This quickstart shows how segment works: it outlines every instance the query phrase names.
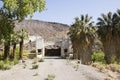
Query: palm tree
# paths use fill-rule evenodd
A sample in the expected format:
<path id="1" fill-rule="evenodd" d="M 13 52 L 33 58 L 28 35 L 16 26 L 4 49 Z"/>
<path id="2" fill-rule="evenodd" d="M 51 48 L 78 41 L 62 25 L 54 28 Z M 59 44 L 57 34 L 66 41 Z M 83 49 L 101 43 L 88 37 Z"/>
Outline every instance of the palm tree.
<path id="1" fill-rule="evenodd" d="M 16 47 L 17 43 L 21 42 L 20 41 L 20 38 L 18 36 L 18 32 L 14 32 L 11 37 L 12 39 L 13 51 L 13 58 L 16 59 Z"/>
<path id="2" fill-rule="evenodd" d="M 18 35 L 20 39 L 20 48 L 19 52 L 20 56 L 20 59 L 23 59 L 23 49 L 24 43 L 24 39 L 27 39 L 28 37 L 28 32 L 24 29 L 22 29 L 18 31 Z"/>
<path id="3" fill-rule="evenodd" d="M 117 13 L 112 14 L 110 11 L 109 13 L 105 15 L 106 14 L 102 14 L 102 18 L 98 18 L 98 24 L 97 22 L 98 30 L 98 34 L 100 37 L 103 44 L 104 52 L 106 54 L 105 57 L 106 61 L 108 64 L 114 62 L 113 60 L 112 62 L 112 59 L 114 56 L 117 57 L 116 54 L 116 49 L 118 49 L 119 48 L 120 49 L 119 47 L 117 46 L 120 46 L 120 41 L 119 43 L 120 37 L 119 33 L 120 35 L 120 10 L 118 10 Z"/>
<path id="4" fill-rule="evenodd" d="M 77 16 L 77 18 L 75 18 L 75 23 L 71 26 L 69 34 L 70 36 L 73 47 L 74 52 L 79 56 L 77 57 L 81 59 L 83 64 L 88 64 L 91 60 L 92 47 L 94 42 L 94 38 L 95 39 L 97 35 L 96 34 L 96 28 L 92 26 L 94 25 L 91 25 L 94 23 L 91 21 L 91 17 L 88 17 L 88 15 L 81 15 L 81 16 L 80 20 Z"/>

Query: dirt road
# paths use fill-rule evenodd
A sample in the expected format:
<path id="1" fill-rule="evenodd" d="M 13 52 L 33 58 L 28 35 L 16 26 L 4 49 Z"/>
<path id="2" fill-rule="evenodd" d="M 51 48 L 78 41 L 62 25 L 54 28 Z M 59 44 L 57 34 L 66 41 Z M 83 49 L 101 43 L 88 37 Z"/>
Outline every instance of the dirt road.
<path id="1" fill-rule="evenodd" d="M 58 58 L 59 57 L 46 57 L 44 62 L 39 62 L 38 65 L 39 63 L 39 68 L 35 70 L 36 69 L 30 69 L 32 68 L 32 64 L 33 60 L 28 60 L 25 62 L 27 66 L 26 66 L 25 70 L 23 67 L 25 66 L 21 63 L 18 63 L 20 64 L 14 66 L 11 70 L 4 71 L 0 71 L 0 80 L 47 80 L 48 75 L 50 74 L 55 75 L 55 80 L 106 80 L 104 79 L 108 76 L 103 73 L 98 71 L 97 71 L 93 68 L 89 66 L 83 65 L 82 64 L 76 65 L 74 61 L 73 61 L 69 63 L 68 64 L 67 60 Z M 78 69 L 75 67 L 78 66 Z"/>

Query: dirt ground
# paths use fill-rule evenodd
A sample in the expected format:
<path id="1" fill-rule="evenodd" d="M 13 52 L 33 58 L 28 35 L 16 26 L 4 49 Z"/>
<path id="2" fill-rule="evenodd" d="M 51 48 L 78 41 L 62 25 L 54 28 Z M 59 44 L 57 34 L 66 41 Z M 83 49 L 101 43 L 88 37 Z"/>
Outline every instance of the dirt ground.
<path id="1" fill-rule="evenodd" d="M 27 65 L 25 69 L 23 63 L 20 63 L 16 65 L 11 69 L 6 71 L 0 71 L 0 80 L 47 80 L 48 76 L 49 75 L 53 75 L 55 76 L 55 80 L 110 80 L 105 78 L 109 77 L 111 76 L 107 74 L 102 72 L 97 71 L 96 69 L 90 66 L 80 64 L 76 64 L 75 61 L 72 61 L 70 62 L 64 59 L 60 59 L 59 57 L 46 57 L 44 62 L 42 62 L 36 63 L 40 66 L 39 67 L 38 69 L 32 69 L 32 67 L 33 63 L 32 65 L 33 60 L 26 60 L 25 64 Z M 114 75 L 114 79 L 110 79 L 113 80 L 120 80 L 120 77 L 117 77 L 117 75 L 112 73 Z"/>

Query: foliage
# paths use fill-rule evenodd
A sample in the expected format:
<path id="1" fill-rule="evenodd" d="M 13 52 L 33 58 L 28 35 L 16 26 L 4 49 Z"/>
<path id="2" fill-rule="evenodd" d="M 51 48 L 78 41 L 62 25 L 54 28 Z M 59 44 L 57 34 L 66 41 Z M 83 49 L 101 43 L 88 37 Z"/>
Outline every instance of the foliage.
<path id="1" fill-rule="evenodd" d="M 36 53 L 36 50 L 31 50 L 30 53 Z"/>
<path id="2" fill-rule="evenodd" d="M 92 56 L 92 61 L 95 62 L 104 62 L 102 63 L 106 62 L 104 60 L 105 54 L 101 51 L 95 51 L 93 52 L 91 58 Z"/>
<path id="3" fill-rule="evenodd" d="M 14 59 L 14 65 L 18 64 L 19 62 L 19 60 L 18 59 Z"/>
<path id="4" fill-rule="evenodd" d="M 4 52 L 0 51 L 0 60 L 3 59 L 3 53 Z"/>
<path id="5" fill-rule="evenodd" d="M 98 63 L 93 63 L 92 66 L 99 69 L 99 70 L 104 72 L 106 69 L 109 70 L 113 71 L 114 72 L 119 72 L 120 74 L 120 65 L 116 64 L 111 64 L 107 65 L 109 64 L 104 64 L 100 63 L 96 62 Z"/>
<path id="6" fill-rule="evenodd" d="M 48 76 L 47 80 L 54 80 L 55 79 L 55 75 L 53 74 L 48 74 Z"/>
<path id="7" fill-rule="evenodd" d="M 0 0 L 3 2 L 3 6 L 6 11 L 6 12 L 11 13 L 12 13 L 13 18 L 12 16 L 12 18 L 15 20 L 21 20 L 19 21 L 24 20 L 29 14 L 32 18 L 33 13 L 35 13 L 37 11 L 41 12 L 42 11 L 46 9 L 45 7 L 46 3 L 46 1 L 44 0 L 11 0 L 13 1 L 9 0 Z"/>
<path id="8" fill-rule="evenodd" d="M 28 32 L 24 29 L 22 29 L 18 31 L 18 36 L 20 39 L 20 44 L 19 42 L 20 46 L 19 52 L 20 58 L 21 59 L 23 59 L 23 51 L 24 43 L 24 39 L 28 39 Z"/>
<path id="9" fill-rule="evenodd" d="M 27 66 L 28 65 L 24 63 L 23 68 L 25 69 Z"/>
<path id="10" fill-rule="evenodd" d="M 28 59 L 28 57 L 29 51 L 25 50 L 23 50 L 23 59 Z"/>
<path id="11" fill-rule="evenodd" d="M 0 61 L 0 69 L 3 69 L 4 65 L 4 62 L 2 61 Z"/>
<path id="12" fill-rule="evenodd" d="M 119 45 L 120 47 L 120 41 L 119 43 L 120 37 L 120 11 L 118 8 L 117 12 L 114 13 L 110 12 L 106 14 L 102 14 L 101 17 L 98 18 L 98 24 L 97 22 L 98 30 L 99 31 L 97 31 L 100 38 L 103 44 L 103 48 L 104 48 L 103 50 L 105 54 L 105 57 L 106 61 L 108 64 L 113 63 L 112 59 L 111 59 L 113 55 L 118 59 L 120 58 L 119 56 L 120 54 L 120 49 Z"/>
<path id="13" fill-rule="evenodd" d="M 39 63 L 40 62 L 44 62 L 44 58 L 38 58 Z"/>
<path id="14" fill-rule="evenodd" d="M 37 64 L 33 64 L 32 67 L 32 69 L 38 69 L 39 65 Z"/>
<path id="15" fill-rule="evenodd" d="M 12 66 L 10 62 L 8 61 L 9 62 L 4 61 L 0 61 L 0 70 L 7 70 L 11 69 Z"/>
<path id="16" fill-rule="evenodd" d="M 69 35 L 71 40 L 74 53 L 74 55 L 77 54 L 79 59 L 81 59 L 83 64 L 88 64 L 91 60 L 91 55 L 92 47 L 94 43 L 94 39 L 95 40 L 97 35 L 96 32 L 96 27 L 93 26 L 93 22 L 91 21 L 92 17 L 90 17 L 87 15 L 82 15 L 80 16 L 82 17 L 78 18 L 79 17 L 75 18 L 75 23 L 71 25 L 70 30 L 68 34 Z"/>

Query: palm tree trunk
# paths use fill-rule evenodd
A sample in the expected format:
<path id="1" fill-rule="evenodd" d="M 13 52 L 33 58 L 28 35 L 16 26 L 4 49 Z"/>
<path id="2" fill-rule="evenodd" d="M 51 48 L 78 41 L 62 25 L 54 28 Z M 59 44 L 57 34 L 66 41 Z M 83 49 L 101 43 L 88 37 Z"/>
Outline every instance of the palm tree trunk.
<path id="1" fill-rule="evenodd" d="M 19 56 L 20 54 L 20 59 L 23 59 L 23 44 L 24 42 L 22 38 L 20 44 Z"/>
<path id="2" fill-rule="evenodd" d="M 10 41 L 9 41 L 5 43 L 4 44 L 4 60 L 8 60 L 8 59 L 10 55 Z"/>
<path id="3" fill-rule="evenodd" d="M 13 48 L 13 58 L 16 59 L 16 43 L 14 43 Z"/>

